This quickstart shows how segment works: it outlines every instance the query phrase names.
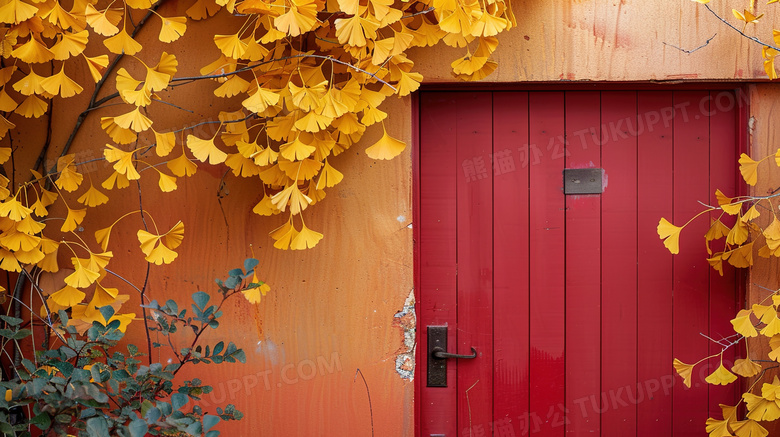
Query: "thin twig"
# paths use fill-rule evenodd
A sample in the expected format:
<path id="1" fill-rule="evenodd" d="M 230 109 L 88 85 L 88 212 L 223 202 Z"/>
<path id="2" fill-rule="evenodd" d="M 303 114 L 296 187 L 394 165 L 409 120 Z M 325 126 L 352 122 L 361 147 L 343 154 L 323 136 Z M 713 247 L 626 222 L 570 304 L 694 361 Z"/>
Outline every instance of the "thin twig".
<path id="1" fill-rule="evenodd" d="M 704 4 L 707 10 L 711 13 L 717 18 L 744 37 L 755 42 L 773 49 L 780 51 L 780 48 L 779 48 L 772 44 L 766 43 L 762 41 L 755 37 L 746 34 L 741 30 L 719 15 L 714 11 L 711 8 L 708 4 Z"/>
<path id="2" fill-rule="evenodd" d="M 712 39 L 714 39 L 717 34 L 716 32 L 713 36 L 708 39 L 701 45 L 700 46 L 693 49 L 689 50 L 684 49 L 675 45 L 664 42 L 663 43 L 663 44 L 679 50 L 687 54 L 690 54 L 700 49 L 705 47 L 709 44 Z"/>

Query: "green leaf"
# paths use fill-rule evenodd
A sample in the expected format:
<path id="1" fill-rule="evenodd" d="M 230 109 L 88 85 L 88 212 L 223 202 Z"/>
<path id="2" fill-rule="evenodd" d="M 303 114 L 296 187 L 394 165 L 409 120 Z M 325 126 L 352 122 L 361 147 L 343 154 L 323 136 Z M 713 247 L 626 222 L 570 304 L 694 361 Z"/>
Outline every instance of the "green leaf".
<path id="1" fill-rule="evenodd" d="M 12 326 L 18 326 L 22 324 L 23 320 L 19 318 L 9 316 L 5 315 L 0 315 L 0 319 L 4 321 L 9 325 Z"/>
<path id="2" fill-rule="evenodd" d="M 225 280 L 224 284 L 227 288 L 232 289 L 236 288 L 240 283 L 241 281 L 240 277 L 232 276 Z"/>
<path id="3" fill-rule="evenodd" d="M 220 353 L 224 348 L 224 342 L 222 341 L 218 342 L 213 348 L 213 354 L 216 355 Z"/>
<path id="4" fill-rule="evenodd" d="M 247 273 L 247 274 L 256 267 L 259 263 L 258 259 L 252 258 L 247 258 L 244 262 L 244 268 Z"/>
<path id="5" fill-rule="evenodd" d="M 210 299 L 210 298 L 209 294 L 202 291 L 198 291 L 192 295 L 192 298 L 195 303 L 201 310 L 204 309 Z"/>
<path id="6" fill-rule="evenodd" d="M 220 435 L 220 432 L 216 430 L 211 430 L 205 434 L 205 437 L 216 437 Z"/>
<path id="7" fill-rule="evenodd" d="M 184 431 L 188 434 L 194 436 L 200 436 L 202 432 L 202 428 L 200 422 L 194 422 L 188 426 L 187 427 Z"/>
<path id="8" fill-rule="evenodd" d="M 107 321 L 111 319 L 115 313 L 114 308 L 109 305 L 105 305 L 107 306 L 100 307 L 99 310 L 104 319 Z"/>
<path id="9" fill-rule="evenodd" d="M 134 437 L 144 437 L 148 430 L 148 425 L 144 420 L 140 419 L 136 419 L 131 422 L 128 428 L 131 436 Z"/>
<path id="10" fill-rule="evenodd" d="M 203 432 L 207 432 L 220 421 L 220 418 L 217 416 L 206 414 L 203 418 L 203 424 L 202 428 Z"/>
<path id="11" fill-rule="evenodd" d="M 157 408 L 153 407 L 148 409 L 145 415 L 145 419 L 150 423 L 154 423 L 159 420 L 162 415 L 161 411 Z"/>
<path id="12" fill-rule="evenodd" d="M 107 421 L 101 416 L 98 416 L 91 418 L 86 421 L 86 428 L 87 432 L 90 437 L 104 437 L 109 435 Z"/>
<path id="13" fill-rule="evenodd" d="M 31 331 L 27 329 L 22 329 L 13 334 L 11 338 L 14 340 L 20 340 L 27 337 L 31 335 Z"/>
<path id="14" fill-rule="evenodd" d="M 239 277 L 243 275 L 243 270 L 239 268 L 237 268 L 229 271 L 228 273 L 231 278 L 234 277 Z"/>
<path id="15" fill-rule="evenodd" d="M 188 396 L 181 393 L 174 393 L 171 397 L 172 408 L 175 410 L 178 410 L 186 404 L 189 400 Z"/>
<path id="16" fill-rule="evenodd" d="M 50 427 L 51 423 L 51 417 L 46 412 L 39 414 L 29 421 L 41 430 L 44 431 Z"/>

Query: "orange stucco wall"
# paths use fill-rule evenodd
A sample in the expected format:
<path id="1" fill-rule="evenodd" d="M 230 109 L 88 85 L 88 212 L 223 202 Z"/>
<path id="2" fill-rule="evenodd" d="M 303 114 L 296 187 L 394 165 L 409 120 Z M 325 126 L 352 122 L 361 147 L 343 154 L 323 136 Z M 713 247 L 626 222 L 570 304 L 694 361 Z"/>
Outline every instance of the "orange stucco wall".
<path id="1" fill-rule="evenodd" d="M 255 307 L 238 299 L 228 306 L 224 322 L 213 342 L 229 338 L 247 351 L 247 364 L 194 368 L 185 376 L 198 377 L 215 386 L 215 392 L 203 398 L 208 405 L 234 404 L 247 415 L 243 422 L 221 427 L 230 436 L 409 436 L 413 434 L 414 384 L 404 370 L 408 342 L 413 342 L 413 273 L 411 148 L 391 162 L 374 162 L 364 155 L 360 144 L 332 161 L 347 177 L 305 216 L 310 227 L 326 234 L 317 248 L 302 253 L 273 250 L 268 232 L 282 223 L 284 217 L 264 218 L 251 214 L 251 207 L 261 196 L 254 181 L 227 177 L 220 191 L 223 169 L 202 168 L 194 178 L 181 180 L 178 192 L 160 194 L 153 177 L 143 181 L 143 202 L 163 228 L 182 219 L 187 229 L 180 256 L 169 268 L 152 267 L 148 294 L 155 299 L 182 298 L 199 289 L 208 289 L 214 279 L 242 262 L 252 244 L 260 261 L 259 272 L 274 288 L 264 301 Z M 764 79 L 760 47 L 737 36 L 694 1 L 609 0 L 539 1 L 524 0 L 512 2 L 520 26 L 501 37 L 496 57 L 500 67 L 486 82 L 730 80 Z M 152 108 L 160 130 L 216 118 L 216 109 L 226 104 L 211 94 L 214 84 L 203 83 L 176 89 L 171 100 L 192 113 L 161 105 Z M 224 16 L 191 26 L 183 39 L 173 47 L 184 76 L 218 56 L 209 36 L 229 18 Z M 146 266 L 134 238 L 141 221 L 133 218 L 116 228 L 112 248 L 117 257 L 113 265 L 134 283 L 142 284 Z M 434 49 L 415 49 L 411 55 L 428 83 L 450 82 L 449 65 L 462 51 L 439 46 Z M 751 94 L 763 145 L 778 144 L 779 136 L 771 124 L 779 91 L 775 85 L 763 85 Z M 90 230 L 104 227 L 124 212 L 138 207 L 138 190 L 131 185 L 88 216 L 84 226 Z M 108 108 L 88 118 L 72 150 L 84 159 L 99 157 L 107 138 L 98 127 L 99 116 L 120 114 L 119 108 Z M 81 96 L 55 105 L 51 157 L 57 156 L 89 91 Z M 390 113 L 388 132 L 412 144 L 411 98 L 389 100 L 382 109 Z M 139 36 L 145 47 L 140 57 L 154 63 L 164 47 L 155 41 L 158 23 Z M 46 132 L 26 138 L 16 164 L 17 169 L 29 167 Z M 182 15 L 189 2 L 169 1 L 162 14 Z M 101 163 L 84 174 L 99 182 L 110 173 Z M 762 37 L 771 37 L 771 22 L 780 22 L 770 16 L 755 28 Z M 663 43 L 693 49 L 717 33 L 710 45 L 688 55 Z M 380 132 L 371 128 L 361 144 L 371 144 Z M 724 2 L 712 2 L 725 17 L 731 15 Z M 138 63 L 124 62 L 129 71 L 138 71 Z"/>

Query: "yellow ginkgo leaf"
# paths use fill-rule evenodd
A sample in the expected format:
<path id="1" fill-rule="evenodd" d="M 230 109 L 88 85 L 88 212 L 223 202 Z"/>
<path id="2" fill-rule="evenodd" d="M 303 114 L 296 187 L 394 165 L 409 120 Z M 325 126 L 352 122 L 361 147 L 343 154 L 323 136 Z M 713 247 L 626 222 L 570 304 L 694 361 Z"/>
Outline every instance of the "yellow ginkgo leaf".
<path id="1" fill-rule="evenodd" d="M 780 406 L 777 405 L 775 401 L 769 401 L 760 396 L 755 395 L 751 393 L 743 393 L 742 398 L 744 399 L 748 409 L 747 418 L 758 421 L 772 421 L 780 418 Z"/>
<path id="2" fill-rule="evenodd" d="M 271 216 L 280 212 L 273 204 L 271 200 L 271 197 L 266 194 L 264 194 L 263 198 L 257 203 L 253 209 L 253 213 L 263 216 Z"/>
<path id="3" fill-rule="evenodd" d="M 746 241 L 749 235 L 748 228 L 746 224 L 740 220 L 737 220 L 735 224 L 730 231 L 727 236 L 726 240 L 727 244 L 732 245 L 740 245 Z"/>
<path id="4" fill-rule="evenodd" d="M 170 192 L 175 190 L 178 188 L 176 182 L 176 177 L 166 174 L 162 172 L 158 172 L 159 174 L 159 179 L 158 184 L 162 192 Z"/>
<path id="5" fill-rule="evenodd" d="M 737 377 L 726 368 L 721 361 L 721 363 L 717 369 L 707 377 L 704 379 L 707 383 L 715 385 L 726 385 L 736 381 Z"/>
<path id="6" fill-rule="evenodd" d="M 109 20 L 105 12 L 103 13 L 99 12 L 91 3 L 86 3 L 85 15 L 87 23 L 92 27 L 96 33 L 105 36 L 111 36 L 119 32 L 119 28 Z"/>
<path id="7" fill-rule="evenodd" d="M 300 232 L 299 231 L 292 240 L 289 247 L 293 250 L 303 250 L 308 248 L 312 248 L 323 238 L 323 234 L 319 233 L 308 228 L 304 224 Z"/>
<path id="8" fill-rule="evenodd" d="M 74 153 L 58 158 L 57 169 L 60 174 L 58 178 L 55 182 L 55 185 L 59 188 L 66 191 L 71 192 L 75 191 L 80 185 L 83 180 L 83 175 L 76 171 L 76 167 L 73 163 L 75 157 Z"/>
<path id="9" fill-rule="evenodd" d="M 270 286 L 267 284 L 257 280 L 256 274 L 252 279 L 252 283 L 260 285 L 253 288 L 241 291 L 244 297 L 252 304 L 256 304 L 260 303 L 262 297 L 264 297 L 270 290 Z"/>
<path id="10" fill-rule="evenodd" d="M 32 5 L 25 3 L 20 0 L 11 0 L 1 7 L 0 8 L 0 22 L 10 24 L 18 24 L 31 18 L 38 12 L 38 8 Z"/>
<path id="11" fill-rule="evenodd" d="M 40 83 L 43 78 L 35 73 L 33 69 L 30 67 L 30 73 L 18 81 L 13 84 L 13 89 L 17 91 L 23 95 L 28 96 L 34 94 L 41 94 L 45 92 Z"/>
<path id="12" fill-rule="evenodd" d="M 225 56 L 229 58 L 237 59 L 241 59 L 247 47 L 247 44 L 241 40 L 238 34 L 232 34 L 230 35 L 215 35 L 213 39 L 216 45 Z"/>
<path id="13" fill-rule="evenodd" d="M 731 425 L 737 437 L 766 437 L 769 435 L 769 431 L 767 430 L 757 422 L 753 420 L 748 419 L 743 421 L 736 421 Z"/>
<path id="14" fill-rule="evenodd" d="M 775 312 L 775 315 L 760 332 L 761 334 L 767 337 L 771 337 L 775 335 L 780 335 L 780 321 Z"/>
<path id="15" fill-rule="evenodd" d="M 104 194 L 94 187 L 94 185 L 90 184 L 90 188 L 80 197 L 79 197 L 77 201 L 89 207 L 94 207 L 108 202 L 109 198 Z"/>
<path id="16" fill-rule="evenodd" d="M 54 55 L 54 60 L 66 60 L 71 57 L 81 54 L 84 50 L 88 41 L 89 32 L 87 30 L 83 30 L 76 33 L 62 33 L 62 39 L 53 46 L 50 49 Z"/>
<path id="17" fill-rule="evenodd" d="M 374 40 L 377 36 L 377 30 L 380 24 L 374 17 L 370 16 L 364 17 L 359 14 L 348 18 L 340 18 L 335 20 L 336 36 L 340 44 L 347 44 L 351 46 L 358 47 L 366 46 L 367 39 Z"/>
<path id="18" fill-rule="evenodd" d="M 163 90 L 168 87 L 171 77 L 169 74 L 164 73 L 152 68 L 147 68 L 147 73 L 145 79 L 145 87 L 152 91 L 159 91 Z"/>
<path id="19" fill-rule="evenodd" d="M 0 147 L 0 164 L 4 164 L 6 162 L 10 159 L 12 153 L 12 149 L 9 147 Z M 4 187 L 8 185 L 6 181 L 3 185 Z M 8 178 L 3 177 L 6 179 Z"/>
<path id="20" fill-rule="evenodd" d="M 283 190 L 277 193 L 271 198 L 272 202 L 280 211 L 284 212 L 289 202 L 291 215 L 296 215 L 307 208 L 312 201 L 311 199 L 300 191 L 296 183 L 293 183 Z"/>
<path id="21" fill-rule="evenodd" d="M 69 285 L 64 287 L 50 296 L 50 299 L 62 307 L 69 308 L 82 302 L 86 295 L 81 291 Z"/>
<path id="22" fill-rule="evenodd" d="M 26 63 L 42 63 L 50 61 L 54 58 L 54 53 L 45 45 L 32 36 L 28 42 L 19 46 L 11 52 L 11 55 L 20 60 Z"/>
<path id="23" fill-rule="evenodd" d="M 81 263 L 78 262 L 74 264 L 75 269 L 73 273 L 68 276 L 64 279 L 65 283 L 70 286 L 76 288 L 84 288 L 94 283 L 100 276 L 99 272 L 84 267 Z"/>
<path id="24" fill-rule="evenodd" d="M 115 185 L 120 189 L 125 188 L 129 186 L 129 181 L 125 175 L 115 171 L 100 185 L 105 189 L 109 190 L 113 189 Z"/>
<path id="25" fill-rule="evenodd" d="M 723 210 L 725 212 L 731 215 L 737 214 L 741 209 L 742 203 L 737 203 L 733 204 L 731 203 L 733 199 L 725 196 L 718 188 L 715 193 L 718 204 Z"/>
<path id="26" fill-rule="evenodd" d="M 111 138 L 115 142 L 119 144 L 129 144 L 135 142 L 138 137 L 136 133 L 129 129 L 123 128 L 117 125 L 114 120 L 114 117 L 101 117 L 100 121 L 101 127 Z"/>
<path id="27" fill-rule="evenodd" d="M 178 254 L 167 247 L 164 244 L 160 243 L 145 257 L 146 260 L 156 265 L 169 264 L 175 260 Z"/>
<path id="28" fill-rule="evenodd" d="M 758 19 L 760 19 L 765 14 L 761 14 L 757 16 L 750 11 L 746 9 L 743 10 L 743 12 L 740 12 L 735 9 L 731 9 L 733 14 L 738 20 L 743 21 L 747 24 L 752 23 L 757 23 Z"/>
<path id="29" fill-rule="evenodd" d="M 39 98 L 35 95 L 31 95 L 26 97 L 18 107 L 14 111 L 14 112 L 27 118 L 37 118 L 45 114 L 49 104 L 46 101 Z"/>
<path id="30" fill-rule="evenodd" d="M 729 429 L 728 419 L 718 420 L 711 418 L 707 418 L 705 425 L 705 429 L 710 437 L 733 437 Z"/>
<path id="31" fill-rule="evenodd" d="M 151 253 L 154 247 L 160 240 L 161 236 L 152 234 L 147 231 L 143 230 L 139 230 L 137 233 L 137 237 L 139 241 L 142 252 L 147 256 Z"/>
<path id="32" fill-rule="evenodd" d="M 120 32 L 113 36 L 104 40 L 103 43 L 110 52 L 117 54 L 135 55 L 142 49 L 142 45 L 135 40 L 127 33 L 126 29 L 123 28 Z"/>
<path id="33" fill-rule="evenodd" d="M 242 106 L 251 111 L 257 113 L 261 113 L 266 110 L 269 106 L 276 105 L 280 99 L 280 95 L 276 92 L 259 87 L 258 87 L 254 93 L 244 100 L 242 102 Z"/>
<path id="34" fill-rule="evenodd" d="M 192 176 L 197 170 L 197 165 L 191 160 L 182 152 L 182 155 L 172 160 L 168 161 L 166 165 L 171 171 L 175 175 L 179 177 Z"/>
<path id="35" fill-rule="evenodd" d="M 743 359 L 737 359 L 734 364 L 731 370 L 736 374 L 747 378 L 752 377 L 756 375 L 761 372 L 762 366 L 747 357 Z"/>
<path id="36" fill-rule="evenodd" d="M 167 156 L 173 149 L 175 145 L 176 141 L 175 134 L 171 132 L 160 133 L 153 130 L 155 138 L 156 147 L 155 148 L 156 154 L 161 157 Z"/>
<path id="37" fill-rule="evenodd" d="M 754 242 L 752 242 L 725 253 L 723 257 L 727 257 L 729 264 L 739 268 L 745 268 L 750 267 L 753 263 L 753 246 Z"/>
<path id="38" fill-rule="evenodd" d="M 0 248 L 0 269 L 10 272 L 21 272 L 21 266 L 13 253 L 5 249 Z"/>
<path id="39" fill-rule="evenodd" d="M 95 232 L 95 236 L 97 243 L 101 246 L 102 250 L 106 251 L 107 249 L 113 225 L 99 230 Z"/>
<path id="40" fill-rule="evenodd" d="M 695 365 L 689 364 L 684 363 L 678 359 L 674 359 L 673 365 L 675 369 L 679 376 L 683 378 L 683 382 L 686 387 L 691 387 L 691 383 L 692 371 Z"/>
<path id="41" fill-rule="evenodd" d="M 718 219 L 713 219 L 709 230 L 705 235 L 705 239 L 708 241 L 716 240 L 727 236 L 731 229 L 725 225 Z"/>
<path id="42" fill-rule="evenodd" d="M 184 236 L 184 225 L 182 221 L 178 221 L 173 227 L 162 236 L 166 245 L 171 249 L 174 250 L 179 247 L 183 240 Z"/>
<path id="43" fill-rule="evenodd" d="M 194 157 L 202 162 L 208 161 L 210 164 L 214 165 L 223 163 L 227 157 L 227 154 L 219 149 L 214 142 L 214 138 L 207 140 L 201 139 L 193 135 L 188 135 L 186 141 L 187 145 Z"/>
<path id="44" fill-rule="evenodd" d="M 41 85 L 44 89 L 44 90 L 50 94 L 55 95 L 59 94 L 63 98 L 71 97 L 82 92 L 83 88 L 77 83 L 66 75 L 64 71 L 64 62 L 59 73 L 45 78 L 41 80 Z"/>
<path id="45" fill-rule="evenodd" d="M 290 161 L 296 161 L 304 159 L 308 157 L 316 150 L 315 147 L 303 142 L 299 134 L 293 141 L 284 144 L 278 149 L 281 156 Z"/>
<path id="46" fill-rule="evenodd" d="M 275 240 L 274 247 L 278 249 L 287 250 L 289 247 L 292 240 L 294 239 L 298 232 L 295 228 L 292 223 L 288 221 L 287 223 L 271 233 L 272 238 Z"/>
<path id="47" fill-rule="evenodd" d="M 744 309 L 739 311 L 739 312 L 735 318 L 731 320 L 731 324 L 732 324 L 735 331 L 736 332 L 746 337 L 756 337 L 758 333 L 754 326 L 753 322 L 751 321 L 751 317 L 752 311 Z"/>
<path id="48" fill-rule="evenodd" d="M 97 308 L 109 305 L 114 302 L 118 294 L 119 290 L 115 288 L 109 288 L 103 287 L 99 281 L 95 283 L 96 285 L 94 293 L 92 299 L 90 303 Z"/>
<path id="49" fill-rule="evenodd" d="M 405 143 L 389 136 L 384 128 L 383 130 L 383 136 L 374 144 L 366 149 L 366 155 L 373 159 L 384 160 L 392 159 L 400 154 L 405 149 L 406 145 Z"/>
<path id="50" fill-rule="evenodd" d="M 86 215 L 86 209 L 73 210 L 68 207 L 68 212 L 65 220 L 61 228 L 61 232 L 70 232 L 76 229 L 83 220 Z"/>
<path id="51" fill-rule="evenodd" d="M 757 182 L 757 168 L 758 162 L 754 160 L 744 153 L 742 153 L 738 161 L 740 165 L 739 169 L 742 176 L 745 181 L 748 185 L 754 186 Z"/>
<path id="52" fill-rule="evenodd" d="M 135 152 L 134 150 L 128 151 L 124 151 L 114 147 L 109 144 L 106 144 L 106 149 L 104 149 L 104 155 L 107 161 L 114 163 L 113 167 L 116 172 L 125 176 L 129 180 L 136 180 L 140 178 L 140 175 L 134 165 L 133 155 Z"/>
<path id="53" fill-rule="evenodd" d="M 148 130 L 151 126 L 153 122 L 150 119 L 140 112 L 140 107 L 137 107 L 128 113 L 113 117 L 115 123 L 120 127 L 126 129 L 131 129 L 138 133 Z"/>
<path id="54" fill-rule="evenodd" d="M 754 220 L 760 216 L 760 212 L 757 209 L 755 204 L 754 203 L 742 217 L 741 220 L 746 223 Z"/>
<path id="55" fill-rule="evenodd" d="M 216 89 L 214 90 L 214 94 L 219 97 L 227 98 L 235 96 L 245 92 L 248 90 L 250 83 L 244 79 L 239 76 L 235 75 L 226 81 Z"/>
<path id="56" fill-rule="evenodd" d="M 102 79 L 103 69 L 104 71 L 108 64 L 108 55 L 100 55 L 95 57 L 84 57 L 87 62 L 88 68 L 93 79 L 97 83 Z"/>
<path id="57" fill-rule="evenodd" d="M 15 196 L 9 199 L 8 199 L 0 204 L 0 217 L 7 217 L 16 222 L 20 221 L 29 215 L 33 211 L 29 208 L 28 208 L 18 201 Z"/>
<path id="58" fill-rule="evenodd" d="M 187 27 L 186 23 L 187 21 L 186 17 L 161 17 L 162 23 L 161 29 L 158 38 L 161 42 L 169 43 L 175 41 L 182 36 L 183 36 L 186 31 Z"/>
<path id="59" fill-rule="evenodd" d="M 312 30 L 317 22 L 316 13 L 317 15 L 317 4 L 315 0 L 294 0 L 290 3 L 290 7 L 286 13 L 274 18 L 274 25 L 277 30 L 292 37 L 295 37 Z"/>

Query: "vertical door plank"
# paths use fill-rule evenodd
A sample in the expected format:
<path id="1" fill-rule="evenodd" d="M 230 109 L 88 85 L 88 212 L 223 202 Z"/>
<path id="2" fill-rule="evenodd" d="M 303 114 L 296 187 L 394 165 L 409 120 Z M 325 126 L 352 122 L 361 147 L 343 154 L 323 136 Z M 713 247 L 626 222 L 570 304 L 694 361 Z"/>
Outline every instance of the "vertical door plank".
<path id="1" fill-rule="evenodd" d="M 421 377 L 426 379 L 427 355 L 427 325 L 450 325 L 448 344 L 455 345 L 457 316 L 456 299 L 456 174 L 460 170 L 456 162 L 455 146 L 456 142 L 455 113 L 457 93 L 433 93 L 421 94 L 420 149 L 420 280 L 420 324 L 418 338 L 418 347 L 421 351 L 417 365 L 422 367 Z M 422 389 L 418 400 L 421 404 L 420 435 L 426 436 L 433 434 L 458 435 L 456 416 L 457 399 L 455 363 L 450 364 L 447 377 L 449 384 L 447 388 L 427 388 L 424 380 L 421 385 Z"/>
<path id="2" fill-rule="evenodd" d="M 493 97 L 494 141 L 493 163 L 494 169 L 494 226 L 493 230 L 494 260 L 494 421 L 497 436 L 500 430 L 513 429 L 516 435 L 522 435 L 517 420 L 529 411 L 529 281 L 529 251 L 528 232 L 529 196 L 528 183 L 529 161 L 527 153 L 529 141 L 528 134 L 528 92 L 496 92 Z"/>
<path id="3" fill-rule="evenodd" d="M 602 92 L 602 123 L 608 131 L 602 146 L 602 164 L 609 182 L 602 196 L 602 390 L 606 395 L 602 397 L 602 435 L 628 435 L 636 433 L 636 406 L 639 398 L 636 383 L 637 355 L 637 138 L 638 133 L 636 92 L 621 92 Z"/>
<path id="4" fill-rule="evenodd" d="M 461 169 L 457 177 L 457 297 L 458 301 L 457 342 L 451 343 L 450 352 L 469 355 L 473 346 L 477 350 L 478 358 L 469 360 L 449 359 L 450 365 L 457 365 L 458 415 L 458 435 L 468 435 L 468 429 L 473 434 L 485 429 L 489 432 L 492 416 L 492 387 L 493 347 L 492 330 L 493 308 L 492 304 L 493 284 L 493 205 L 492 174 L 490 159 L 492 152 L 492 94 L 485 92 L 458 93 L 456 104 L 456 130 L 457 166 Z"/>
<path id="5" fill-rule="evenodd" d="M 710 91 L 710 182 L 709 199 L 713 204 L 717 204 L 714 193 L 717 188 L 728 196 L 737 196 L 736 173 L 737 169 L 736 102 L 733 91 Z M 710 319 L 709 336 L 715 340 L 734 335 L 733 328 L 729 321 L 734 318 L 737 312 L 737 285 L 735 268 L 724 263 L 724 273 L 722 277 L 714 269 L 710 269 Z M 725 386 L 717 386 L 709 385 L 709 417 L 720 418 L 722 414 L 719 404 L 734 405 L 738 395 L 739 381 Z M 733 347 L 724 352 L 723 363 L 729 369 L 737 358 L 737 348 Z M 716 344 L 710 342 L 709 354 L 720 353 L 721 347 Z M 722 251 L 724 239 L 713 243 L 713 251 Z M 724 215 L 722 219 L 728 226 L 732 226 L 736 219 Z M 713 213 L 711 218 L 717 218 L 721 215 Z"/>
<path id="6" fill-rule="evenodd" d="M 707 355 L 709 350 L 708 341 L 699 334 L 709 332 L 709 266 L 706 260 L 707 254 L 701 239 L 708 229 L 707 220 L 695 220 L 682 231 L 680 242 L 680 253 L 674 256 L 673 356 L 687 363 L 695 362 Z M 710 199 L 709 180 L 709 120 L 704 112 L 709 110 L 708 92 L 704 91 L 674 92 L 674 105 L 676 110 L 674 118 L 674 216 L 672 223 L 683 224 L 703 208 L 697 201 Z M 708 392 L 703 378 L 716 367 L 708 368 L 708 364 L 718 366 L 712 360 L 694 371 L 691 389 L 685 388 L 680 379 L 676 377 L 673 392 L 673 427 L 674 435 L 696 435 L 702 433 L 702 425 L 708 417 Z"/>
<path id="7" fill-rule="evenodd" d="M 671 373 L 673 332 L 672 327 L 672 269 L 673 261 L 672 256 L 655 233 L 661 216 L 672 220 L 673 178 L 673 92 L 640 92 L 638 96 L 638 119 L 644 122 L 644 128 L 638 136 L 638 247 L 638 287 L 637 342 L 638 346 L 637 393 L 643 400 L 637 404 L 637 437 L 654 437 L 662 435 L 672 435 L 672 397 L 671 388 L 675 378 Z"/>
<path id="8" fill-rule="evenodd" d="M 529 94 L 530 150 L 539 150 L 542 154 L 538 164 L 530 163 L 530 331 L 531 359 L 530 363 L 531 387 L 530 432 L 541 430 L 540 436 L 561 436 L 564 432 L 564 383 L 565 367 L 564 358 L 565 336 L 564 205 L 562 188 L 564 117 L 564 94 L 560 92 L 539 92 Z"/>
<path id="9" fill-rule="evenodd" d="M 601 361 L 600 351 L 601 313 L 601 229 L 601 195 L 567 195 L 565 199 L 566 205 L 566 328 L 566 406 L 570 423 L 566 425 L 566 432 L 575 435 L 600 435 L 600 415 L 593 407 L 600 393 Z M 566 168 L 578 168 L 601 167 L 599 138 L 601 137 L 600 92 L 566 92 L 565 122 L 567 145 Z"/>

